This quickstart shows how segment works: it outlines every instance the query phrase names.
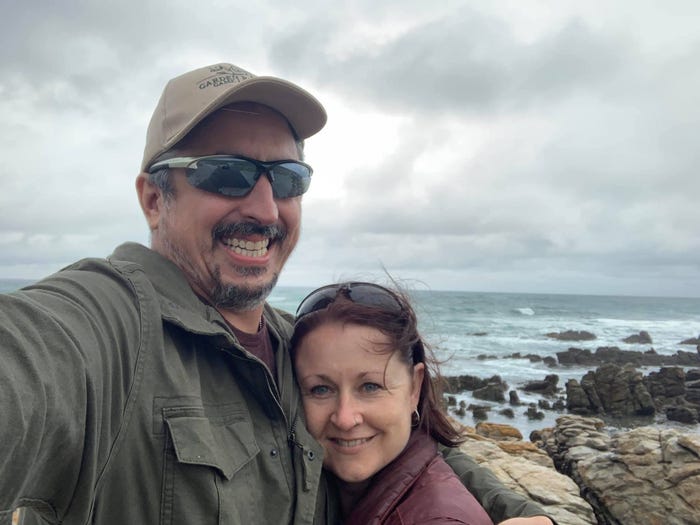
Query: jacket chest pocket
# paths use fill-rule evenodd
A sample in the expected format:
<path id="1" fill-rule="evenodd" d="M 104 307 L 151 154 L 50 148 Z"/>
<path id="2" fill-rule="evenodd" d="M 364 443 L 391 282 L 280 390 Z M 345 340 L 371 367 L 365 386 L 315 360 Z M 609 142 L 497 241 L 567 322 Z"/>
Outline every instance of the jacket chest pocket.
<path id="1" fill-rule="evenodd" d="M 259 452 L 246 407 L 234 404 L 205 409 L 201 407 L 178 407 L 162 408 L 166 434 L 164 456 L 163 488 L 161 502 L 161 525 L 200 524 L 205 525 L 222 523 L 221 511 L 222 507 L 221 493 L 223 485 L 234 484 L 242 497 L 234 503 L 234 513 L 230 509 L 234 502 L 226 501 L 223 505 L 228 508 L 226 523 L 248 523 L 251 510 L 246 503 L 252 497 L 246 497 L 246 491 L 254 490 L 255 486 L 246 467 Z"/>

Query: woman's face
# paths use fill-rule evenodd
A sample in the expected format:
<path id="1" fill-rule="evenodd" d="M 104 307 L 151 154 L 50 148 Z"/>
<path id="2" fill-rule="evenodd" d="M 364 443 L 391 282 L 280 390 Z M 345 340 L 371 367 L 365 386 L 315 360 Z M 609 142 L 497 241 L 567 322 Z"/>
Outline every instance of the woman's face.
<path id="1" fill-rule="evenodd" d="M 405 447 L 411 432 L 411 416 L 418 403 L 425 365 L 421 363 L 411 368 L 403 362 L 397 352 L 390 352 L 387 346 L 389 338 L 377 329 L 360 325 L 331 322 L 320 325 L 304 336 L 295 349 L 295 365 L 302 392 L 305 412 L 309 430 L 325 449 L 324 466 L 346 482 L 358 482 L 368 479 L 398 456 Z"/>

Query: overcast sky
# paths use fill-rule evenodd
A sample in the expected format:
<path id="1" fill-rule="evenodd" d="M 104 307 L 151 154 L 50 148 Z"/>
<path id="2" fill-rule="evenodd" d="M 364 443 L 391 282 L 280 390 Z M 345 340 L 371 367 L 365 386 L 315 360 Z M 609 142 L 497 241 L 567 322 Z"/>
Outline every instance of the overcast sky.
<path id="1" fill-rule="evenodd" d="M 422 281 L 428 288 L 481 291 L 700 296 L 700 1 L 529 1 L 403 0 L 329 1 L 123 0 L 119 2 L 10 0 L 3 4 L 3 30 L 0 34 L 0 154 L 0 278 L 39 278 L 83 256 L 106 256 L 122 241 L 150 242 L 134 189 L 148 120 L 166 81 L 184 71 L 225 60 L 257 74 L 279 75 L 303 86 L 324 102 L 330 118 L 325 129 L 307 142 L 307 161 L 315 167 L 314 181 L 304 200 L 303 236 L 279 284 L 312 286 L 343 278 L 373 278 L 385 268 L 396 278 Z"/>

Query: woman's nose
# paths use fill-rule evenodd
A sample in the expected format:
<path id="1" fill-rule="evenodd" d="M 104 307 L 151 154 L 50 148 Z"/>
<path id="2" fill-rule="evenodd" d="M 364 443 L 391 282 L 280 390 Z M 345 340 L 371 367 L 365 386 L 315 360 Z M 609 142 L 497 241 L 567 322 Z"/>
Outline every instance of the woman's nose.
<path id="1" fill-rule="evenodd" d="M 362 423 L 363 419 L 359 404 L 349 395 L 340 395 L 337 406 L 331 417 L 331 422 L 337 427 L 342 430 L 349 430 Z"/>

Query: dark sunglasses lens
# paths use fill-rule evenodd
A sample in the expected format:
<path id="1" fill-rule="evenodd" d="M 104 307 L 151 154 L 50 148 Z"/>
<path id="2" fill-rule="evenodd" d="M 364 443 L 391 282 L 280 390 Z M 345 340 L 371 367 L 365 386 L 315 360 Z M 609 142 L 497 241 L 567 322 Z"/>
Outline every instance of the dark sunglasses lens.
<path id="1" fill-rule="evenodd" d="M 296 314 L 297 319 L 312 312 L 320 310 L 325 308 L 334 301 L 337 294 L 338 287 L 334 285 L 333 286 L 325 287 L 318 289 L 310 294 L 304 299 L 302 301 L 297 309 Z"/>
<path id="2" fill-rule="evenodd" d="M 189 183 L 198 189 L 231 197 L 242 197 L 248 194 L 255 185 L 259 177 L 260 173 L 257 165 L 245 159 L 227 158 L 205 158 L 197 160 L 193 167 L 186 170 Z M 275 198 L 287 198 L 301 195 L 307 191 L 310 185 L 311 171 L 309 167 L 301 163 L 288 162 L 272 165 L 269 169 L 272 176 L 271 184 Z"/>
<path id="3" fill-rule="evenodd" d="M 308 314 L 325 308 L 329 305 L 334 302 L 339 293 L 343 294 L 354 303 L 366 306 L 382 308 L 388 311 L 398 313 L 402 311 L 402 308 L 396 297 L 390 292 L 384 288 L 370 283 L 351 283 L 344 285 L 333 285 L 321 288 L 307 296 L 301 303 L 297 310 L 296 314 L 297 320 Z"/>
<path id="4" fill-rule="evenodd" d="M 370 284 L 361 284 L 349 288 L 348 292 L 348 296 L 353 302 L 367 306 L 379 307 L 391 311 L 400 311 L 401 307 L 396 298 L 388 291 L 378 286 Z"/>
<path id="5" fill-rule="evenodd" d="M 206 191 L 232 197 L 241 197 L 246 195 L 255 185 L 257 178 L 257 169 L 256 165 L 244 159 L 225 159 L 207 158 L 198 160 L 195 167 L 186 170 L 188 182 L 196 188 Z"/>
<path id="6" fill-rule="evenodd" d="M 311 170 L 306 166 L 302 164 L 289 162 L 275 165 L 270 170 L 273 176 L 273 181 L 272 186 L 275 197 L 280 198 L 287 198 L 301 195 L 307 191 L 310 185 L 311 177 Z"/>

